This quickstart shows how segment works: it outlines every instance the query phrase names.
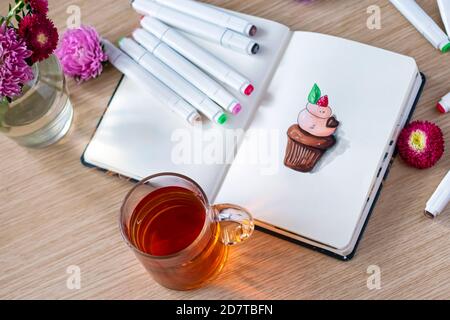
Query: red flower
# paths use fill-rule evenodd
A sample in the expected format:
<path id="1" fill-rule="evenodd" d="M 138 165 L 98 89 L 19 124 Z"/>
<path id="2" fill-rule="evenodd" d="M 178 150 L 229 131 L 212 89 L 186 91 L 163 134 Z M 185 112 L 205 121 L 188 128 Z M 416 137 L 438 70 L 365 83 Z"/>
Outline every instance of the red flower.
<path id="1" fill-rule="evenodd" d="M 33 14 L 24 17 L 20 23 L 18 33 L 21 38 L 24 39 L 29 50 L 33 52 L 31 59 L 33 63 L 47 59 L 52 54 L 56 48 L 58 43 L 58 33 L 56 28 L 51 20 L 44 16 L 39 14 Z"/>
<path id="2" fill-rule="evenodd" d="M 402 130 L 398 143 L 398 148 L 401 158 L 408 164 L 419 169 L 425 169 L 434 166 L 441 158 L 444 152 L 444 141 L 442 132 L 440 128 L 434 124 L 426 121 L 415 121 Z"/>
<path id="3" fill-rule="evenodd" d="M 48 0 L 25 0 L 25 3 L 30 5 L 32 12 L 37 14 L 46 15 L 48 12 Z"/>

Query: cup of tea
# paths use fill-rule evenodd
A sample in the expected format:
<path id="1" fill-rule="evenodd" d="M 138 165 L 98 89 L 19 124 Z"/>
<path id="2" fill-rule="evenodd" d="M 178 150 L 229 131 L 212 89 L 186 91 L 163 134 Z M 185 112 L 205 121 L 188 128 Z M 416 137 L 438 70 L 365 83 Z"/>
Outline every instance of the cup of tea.
<path id="1" fill-rule="evenodd" d="M 185 176 L 174 173 L 162 173 L 148 177 L 136 184 L 126 197 L 121 208 L 120 221 L 120 230 L 125 241 L 139 260 L 156 281 L 163 286 L 175 290 L 189 290 L 197 288 L 211 281 L 223 268 L 226 262 L 230 246 L 243 242 L 250 237 L 254 229 L 254 224 L 251 214 L 243 208 L 236 205 L 227 204 L 211 205 L 201 187 L 193 180 Z"/>

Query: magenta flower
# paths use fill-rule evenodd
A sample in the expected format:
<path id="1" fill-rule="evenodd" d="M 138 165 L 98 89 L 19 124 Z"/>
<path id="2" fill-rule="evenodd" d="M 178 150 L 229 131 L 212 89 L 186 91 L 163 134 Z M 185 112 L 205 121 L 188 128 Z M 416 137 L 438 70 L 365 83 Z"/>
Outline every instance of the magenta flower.
<path id="1" fill-rule="evenodd" d="M 33 13 L 35 13 L 43 15 L 47 15 L 48 11 L 48 0 L 25 0 L 25 3 L 29 4 Z"/>
<path id="2" fill-rule="evenodd" d="M 436 125 L 426 121 L 414 121 L 403 129 L 399 137 L 398 144 L 399 153 L 402 159 L 408 164 L 419 169 L 425 169 L 434 166 L 444 154 L 444 140 L 442 130 Z"/>
<path id="3" fill-rule="evenodd" d="M 79 81 L 86 81 L 90 79 L 95 78 L 100 75 L 103 70 L 103 62 L 107 61 L 108 57 L 104 52 L 101 45 L 99 35 L 93 27 L 83 26 L 76 29 L 68 29 L 63 36 L 59 47 L 55 52 L 61 63 L 65 74 Z"/>
<path id="4" fill-rule="evenodd" d="M 8 28 L 4 25 L 0 26 L 0 98 L 5 97 L 11 98 L 15 96 L 20 95 L 23 84 L 24 84 L 33 79 L 34 76 L 31 67 L 27 64 L 26 59 L 31 58 L 32 52 L 28 50 L 24 41 L 18 38 L 14 29 Z"/>

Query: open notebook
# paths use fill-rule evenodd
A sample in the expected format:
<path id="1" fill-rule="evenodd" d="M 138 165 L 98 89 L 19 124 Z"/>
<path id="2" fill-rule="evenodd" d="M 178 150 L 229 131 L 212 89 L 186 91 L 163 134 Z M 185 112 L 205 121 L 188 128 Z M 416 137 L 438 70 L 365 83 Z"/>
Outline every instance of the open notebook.
<path id="1" fill-rule="evenodd" d="M 93 166 L 137 180 L 157 172 L 177 172 L 191 177 L 203 187 L 211 202 L 229 202 L 244 206 L 252 212 L 260 228 L 268 232 L 297 242 L 342 259 L 350 259 L 353 255 L 359 238 L 381 187 L 382 179 L 389 166 L 400 129 L 405 125 L 422 88 L 423 79 L 414 60 L 408 57 L 344 39 L 311 32 L 291 32 L 286 26 L 264 19 L 235 13 L 253 22 L 260 30 L 255 38 L 261 45 L 260 54 L 253 56 L 243 55 L 196 38 L 191 38 L 252 80 L 256 89 L 252 97 L 245 97 L 229 88 L 241 100 L 244 110 L 224 127 L 219 127 L 205 120 L 203 128 L 186 127 L 179 118 L 169 113 L 152 97 L 157 92 L 146 92 L 126 77 L 122 79 L 82 159 L 84 165 Z M 329 98 L 329 102 L 340 125 L 332 135 L 314 140 L 295 126 L 300 122 L 310 124 L 310 116 L 316 112 L 327 112 L 325 98 L 317 102 L 319 92 L 310 90 L 316 83 Z M 223 156 L 198 156 L 216 148 L 210 146 L 223 139 Z M 301 148 L 302 142 L 322 147 L 320 159 Z M 243 129 L 247 134 L 229 139 L 230 129 Z M 309 172 L 299 172 L 306 166 L 310 165 Z M 293 140 L 287 136 L 288 128 Z M 230 154 L 236 157 L 230 162 Z"/>

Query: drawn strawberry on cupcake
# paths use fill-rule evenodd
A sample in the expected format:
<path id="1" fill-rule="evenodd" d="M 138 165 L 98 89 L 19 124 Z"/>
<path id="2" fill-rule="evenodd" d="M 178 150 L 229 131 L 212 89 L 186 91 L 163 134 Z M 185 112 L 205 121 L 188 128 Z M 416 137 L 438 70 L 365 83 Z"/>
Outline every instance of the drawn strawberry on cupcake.
<path id="1" fill-rule="evenodd" d="M 332 110 L 329 106 L 329 99 L 327 95 L 322 96 L 320 88 L 315 83 L 308 97 L 309 101 L 305 109 L 301 111 L 298 117 L 298 123 L 290 127 L 288 131 L 288 143 L 285 160 L 285 165 L 294 170 L 304 172 L 310 172 L 328 149 L 335 145 L 336 141 L 334 135 L 340 123 L 333 114 Z"/>

